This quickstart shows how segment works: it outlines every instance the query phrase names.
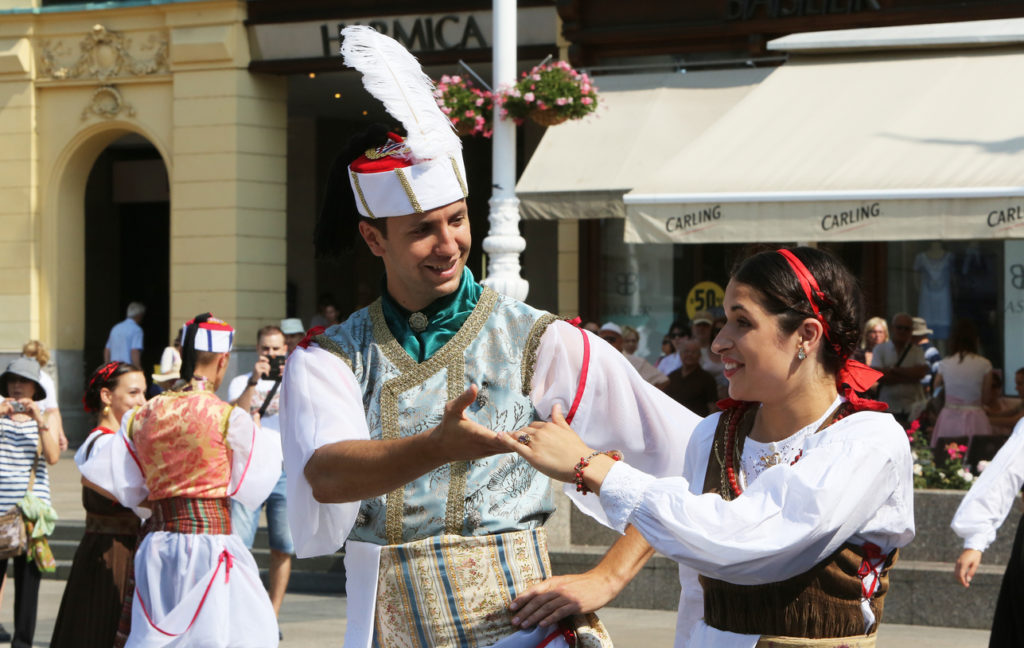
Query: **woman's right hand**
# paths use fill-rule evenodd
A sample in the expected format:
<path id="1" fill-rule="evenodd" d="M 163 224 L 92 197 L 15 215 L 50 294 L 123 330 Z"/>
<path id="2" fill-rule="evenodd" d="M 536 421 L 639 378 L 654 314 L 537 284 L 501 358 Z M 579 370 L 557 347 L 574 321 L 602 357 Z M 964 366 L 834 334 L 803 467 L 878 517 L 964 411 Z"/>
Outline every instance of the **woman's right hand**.
<path id="1" fill-rule="evenodd" d="M 956 578 L 965 588 L 969 587 L 972 580 L 981 561 L 982 552 L 974 549 L 965 549 L 956 562 L 954 569 L 954 573 Z"/>
<path id="2" fill-rule="evenodd" d="M 0 403 L 0 416 L 7 417 L 14 413 L 14 407 L 12 401 L 4 399 Z"/>
<path id="3" fill-rule="evenodd" d="M 560 404 L 555 404 L 552 409 L 550 421 L 536 421 L 520 430 L 499 435 L 507 450 L 517 452 L 536 469 L 551 478 L 565 482 L 574 482 L 575 472 L 574 467 L 581 458 L 590 456 L 593 452 L 572 429 L 563 417 Z"/>

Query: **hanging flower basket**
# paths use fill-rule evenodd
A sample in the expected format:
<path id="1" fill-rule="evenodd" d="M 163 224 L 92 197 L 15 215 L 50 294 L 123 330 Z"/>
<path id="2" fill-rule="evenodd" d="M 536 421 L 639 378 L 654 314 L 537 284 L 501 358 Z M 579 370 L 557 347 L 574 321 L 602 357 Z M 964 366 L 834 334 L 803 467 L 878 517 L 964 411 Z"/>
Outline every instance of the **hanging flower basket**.
<path id="1" fill-rule="evenodd" d="M 440 108 L 449 118 L 459 136 L 480 135 L 484 137 L 491 137 L 494 96 L 491 92 L 477 88 L 468 80 L 460 76 L 443 75 L 436 85 L 434 96 Z"/>
<path id="2" fill-rule="evenodd" d="M 587 74 L 579 73 L 563 60 L 539 65 L 524 75 L 514 86 L 504 89 L 499 96 L 502 117 L 514 119 L 518 124 L 527 117 L 544 126 L 554 126 L 571 119 L 580 119 L 596 110 L 598 103 L 597 89 Z"/>
<path id="3" fill-rule="evenodd" d="M 569 120 L 569 116 L 560 113 L 555 110 L 549 108 L 545 109 L 538 109 L 536 108 L 529 111 L 529 117 L 535 122 L 546 127 L 555 126 Z"/>

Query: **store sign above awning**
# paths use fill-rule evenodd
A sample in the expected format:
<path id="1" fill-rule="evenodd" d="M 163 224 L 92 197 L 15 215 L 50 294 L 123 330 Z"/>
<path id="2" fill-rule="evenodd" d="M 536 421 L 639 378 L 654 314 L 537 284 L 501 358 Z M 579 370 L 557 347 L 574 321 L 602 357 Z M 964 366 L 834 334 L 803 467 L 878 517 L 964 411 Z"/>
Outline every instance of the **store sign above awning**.
<path id="1" fill-rule="evenodd" d="M 351 24 L 367 25 L 396 39 L 411 51 L 418 54 L 451 51 L 490 49 L 493 43 L 493 20 L 491 11 L 473 11 L 345 18 L 329 21 L 253 24 L 248 26 L 254 59 L 259 61 L 301 59 L 337 56 L 340 46 L 340 31 Z M 557 16 L 555 8 L 551 7 L 525 7 L 518 10 L 517 38 L 520 46 L 553 44 L 557 42 Z"/>
<path id="2" fill-rule="evenodd" d="M 828 195 L 824 192 L 799 195 L 741 194 L 704 196 L 662 194 L 658 195 L 628 194 L 624 197 L 628 215 L 625 232 L 625 242 L 679 243 L 817 241 L 865 241 L 1024 238 L 1024 190 L 1024 186 L 977 190 L 955 189 L 922 193 L 914 191 L 870 191 Z"/>

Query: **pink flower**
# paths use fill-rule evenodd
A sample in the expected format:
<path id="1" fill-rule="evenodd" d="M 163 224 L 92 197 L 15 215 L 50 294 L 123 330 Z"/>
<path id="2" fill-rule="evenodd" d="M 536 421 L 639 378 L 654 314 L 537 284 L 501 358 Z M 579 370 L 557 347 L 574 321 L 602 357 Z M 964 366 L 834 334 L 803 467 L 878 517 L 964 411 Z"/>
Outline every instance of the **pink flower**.
<path id="1" fill-rule="evenodd" d="M 534 101 L 535 97 L 534 93 L 530 92 L 529 92 L 522 96 L 525 102 L 530 103 Z"/>
<path id="2" fill-rule="evenodd" d="M 584 105 L 589 105 L 593 103 L 593 99 L 589 97 L 583 97 L 580 102 Z"/>
<path id="3" fill-rule="evenodd" d="M 589 83 L 584 82 L 581 87 L 581 91 L 583 94 L 587 94 L 591 91 L 592 87 Z"/>
<path id="4" fill-rule="evenodd" d="M 537 105 L 539 109 L 543 110 L 547 109 L 548 106 L 542 101 L 537 101 Z"/>
<path id="5" fill-rule="evenodd" d="M 450 115 L 452 111 L 451 108 L 447 107 L 448 106 L 444 106 L 440 108 L 445 115 Z"/>
<path id="6" fill-rule="evenodd" d="M 462 83 L 462 81 L 461 77 L 456 75 L 457 76 L 453 76 L 450 78 L 450 82 L 458 84 Z"/>
<path id="7" fill-rule="evenodd" d="M 945 448 L 951 460 L 959 459 L 963 457 L 967 450 L 967 446 L 954 443 L 949 443 Z"/>
<path id="8" fill-rule="evenodd" d="M 533 74 L 531 78 L 535 81 L 540 81 L 541 79 L 541 78 L 540 74 Z"/>
<path id="9" fill-rule="evenodd" d="M 467 109 L 464 114 L 467 117 L 474 117 L 475 113 L 473 110 Z"/>
<path id="10" fill-rule="evenodd" d="M 475 104 L 477 106 L 483 106 L 484 102 L 484 97 L 479 97 L 481 98 L 476 99 Z"/>

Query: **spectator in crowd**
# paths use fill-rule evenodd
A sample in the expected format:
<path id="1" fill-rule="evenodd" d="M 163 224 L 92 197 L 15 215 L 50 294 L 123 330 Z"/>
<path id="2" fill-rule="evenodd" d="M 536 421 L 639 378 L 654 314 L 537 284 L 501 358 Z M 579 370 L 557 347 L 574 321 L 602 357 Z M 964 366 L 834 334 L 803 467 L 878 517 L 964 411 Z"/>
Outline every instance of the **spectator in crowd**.
<path id="1" fill-rule="evenodd" d="M 680 354 L 682 364 L 680 368 L 669 374 L 666 393 L 678 402 L 699 416 L 704 417 L 718 410 L 715 404 L 719 398 L 718 387 L 714 377 L 700 366 L 701 354 L 700 342 L 695 339 L 690 338 L 683 340 Z"/>
<path id="2" fill-rule="evenodd" d="M 51 641 L 51 648 L 76 648 L 82 646 L 113 647 L 121 617 L 125 594 L 132 594 L 129 583 L 133 568 L 133 558 L 139 539 L 140 520 L 132 510 L 121 505 L 83 478 L 82 505 L 86 512 L 86 531 L 78 545 L 64 591 Z M 97 463 L 109 462 L 109 457 L 103 450 L 116 439 L 116 433 L 126 412 L 145 404 L 146 382 L 143 372 L 133 365 L 113 362 L 100 366 L 90 378 L 82 401 L 86 411 L 94 416 L 96 425 L 75 455 L 75 463 L 82 467 L 92 456 Z"/>
<path id="3" fill-rule="evenodd" d="M 674 345 L 671 336 L 667 334 L 662 338 L 661 349 L 661 353 L 656 364 L 660 364 L 663 359 L 668 356 L 676 353 Z"/>
<path id="4" fill-rule="evenodd" d="M 923 350 L 912 342 L 913 322 L 912 317 L 905 313 L 898 313 L 893 317 L 889 340 L 874 347 L 871 366 L 884 372 L 880 383 L 878 398 L 889 406 L 889 410 L 901 425 L 905 427 L 920 413 L 926 402 L 923 388 L 920 381 L 929 371 L 929 367 L 925 359 Z"/>
<path id="5" fill-rule="evenodd" d="M 31 340 L 23 346 L 22 356 L 35 359 L 40 366 L 40 383 L 46 392 L 46 398 L 40 403 L 46 422 L 50 429 L 58 438 L 60 451 L 68 449 L 68 441 L 63 428 L 63 423 L 58 404 L 58 392 L 54 381 L 46 369 L 50 363 L 50 354 L 47 348 L 41 341 Z"/>
<path id="6" fill-rule="evenodd" d="M 582 326 L 583 329 L 591 332 L 597 335 L 600 330 L 600 326 L 597 322 L 591 321 L 586 321 Z"/>
<path id="7" fill-rule="evenodd" d="M 280 328 L 284 336 L 288 354 L 292 352 L 305 336 L 305 331 L 301 319 L 297 318 L 286 318 L 281 320 Z"/>
<path id="8" fill-rule="evenodd" d="M 622 330 L 615 322 L 607 322 L 599 330 L 598 335 L 614 348 L 623 354 L 628 361 L 647 382 L 661 389 L 665 388 L 668 383 L 668 378 L 646 360 L 625 352 L 624 348 Z"/>
<path id="9" fill-rule="evenodd" d="M 280 446 L 281 438 L 279 410 L 280 394 L 278 390 L 285 371 L 285 361 L 288 351 L 284 333 L 279 327 L 271 325 L 260 329 L 257 334 L 258 357 L 251 372 L 235 377 L 228 386 L 228 401 L 252 415 L 260 413 L 260 427 Z M 237 500 L 232 501 L 231 515 L 233 532 L 240 537 L 248 548 L 252 548 L 262 509 L 266 509 L 271 559 L 269 574 L 269 594 L 275 615 L 279 614 L 291 572 L 291 555 L 294 549 L 287 518 L 286 495 L 286 477 L 283 469 L 276 484 L 267 499 L 255 509 L 250 509 Z"/>
<path id="10" fill-rule="evenodd" d="M 340 323 L 340 313 L 335 303 L 333 295 L 326 293 L 319 297 L 317 314 L 312 317 L 311 322 L 311 327 L 322 326 L 326 328 Z"/>
<path id="11" fill-rule="evenodd" d="M 0 441 L 0 512 L 6 512 L 21 502 L 30 490 L 42 506 L 50 507 L 50 492 L 47 466 L 58 462 L 60 450 L 57 437 L 48 427 L 39 403 L 47 397 L 39 380 L 40 366 L 34 359 L 21 357 L 9 364 L 0 378 Z M 38 596 L 41 573 L 39 568 L 41 544 L 45 544 L 45 537 L 42 542 L 31 542 L 27 553 L 13 557 L 15 590 L 13 647 L 26 648 L 32 645 L 36 623 Z M 9 561 L 0 558 L 0 574 L 6 574 Z M 51 508 L 47 516 L 53 517 Z"/>
<path id="12" fill-rule="evenodd" d="M 700 343 L 701 351 L 700 366 L 715 379 L 720 397 L 725 397 L 728 387 L 728 382 L 724 376 L 724 367 L 719 356 L 711 349 L 711 343 L 713 339 L 711 335 L 714 322 L 712 314 L 708 311 L 700 311 L 695 314 L 690 327 L 691 337 Z"/>
<path id="13" fill-rule="evenodd" d="M 923 351 L 925 359 L 929 366 L 929 373 L 921 379 L 921 383 L 928 395 L 935 393 L 933 388 L 935 375 L 937 374 L 942 357 L 940 352 L 930 341 L 929 335 L 933 334 L 933 330 L 929 328 L 925 319 L 920 317 L 912 317 L 913 325 L 912 338 L 914 343 L 921 347 Z"/>
<path id="14" fill-rule="evenodd" d="M 865 323 L 863 335 L 861 342 L 854 354 L 854 358 L 870 366 L 872 361 L 874 350 L 878 345 L 889 340 L 889 331 L 887 323 L 885 319 L 881 317 L 872 317 Z"/>
<path id="15" fill-rule="evenodd" d="M 991 434 L 991 426 L 982 406 L 983 400 L 991 390 L 992 378 L 992 365 L 990 361 L 978 354 L 979 344 L 976 330 L 972 320 L 960 319 L 954 327 L 950 340 L 950 355 L 940 361 L 936 381 L 937 385 L 944 386 L 945 404 L 937 419 L 931 438 L 931 445 L 935 446 L 941 438 L 965 436 L 972 440 L 974 436 Z"/>
<path id="16" fill-rule="evenodd" d="M 639 344 L 639 331 L 633 327 L 627 325 L 622 327 L 623 341 L 623 352 L 627 354 L 634 355 L 636 354 Z"/>
<path id="17" fill-rule="evenodd" d="M 688 336 L 687 329 L 681 322 L 677 321 L 670 326 L 668 336 L 671 340 L 673 345 L 673 353 L 668 354 L 660 359 L 657 365 L 658 370 L 667 375 L 681 366 L 681 360 L 679 356 L 682 340 Z"/>
<path id="18" fill-rule="evenodd" d="M 112 327 L 107 340 L 104 351 L 104 363 L 115 361 L 129 363 L 137 367 L 142 367 L 141 358 L 144 343 L 143 338 L 143 331 L 140 325 L 145 315 L 145 305 L 140 302 L 131 302 L 127 308 L 126 319 Z"/>
<path id="19" fill-rule="evenodd" d="M 1003 388 L 1003 382 L 1000 374 L 993 372 L 993 384 L 991 392 L 991 397 L 986 405 L 986 410 L 994 434 L 1002 434 L 1008 436 L 1018 421 L 1024 417 L 1024 367 L 1018 369 L 1014 375 L 1016 391 L 1019 397 L 1015 399 L 1006 398 L 1002 396 Z"/>

